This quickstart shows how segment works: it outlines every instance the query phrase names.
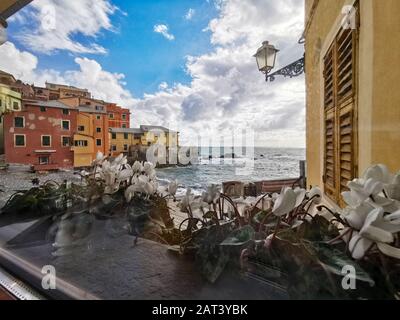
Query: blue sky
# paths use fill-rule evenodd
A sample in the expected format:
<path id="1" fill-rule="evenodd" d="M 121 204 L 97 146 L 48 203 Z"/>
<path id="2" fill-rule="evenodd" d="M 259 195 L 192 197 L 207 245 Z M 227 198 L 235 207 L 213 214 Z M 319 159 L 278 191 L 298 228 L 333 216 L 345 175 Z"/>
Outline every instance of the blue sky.
<path id="1" fill-rule="evenodd" d="M 209 52 L 212 46 L 210 42 L 210 32 L 206 31 L 209 21 L 217 16 L 217 9 L 213 2 L 202 0 L 155 0 L 147 1 L 137 0 L 131 1 L 119 0 L 112 3 L 120 9 L 110 18 L 114 27 L 112 31 L 101 31 L 96 37 L 96 42 L 107 49 L 108 53 L 104 55 L 88 54 L 87 57 L 94 57 L 106 69 L 111 72 L 124 73 L 127 88 L 132 92 L 135 97 L 143 97 L 143 93 L 154 93 L 162 82 L 188 84 L 191 80 L 185 69 L 187 55 L 199 55 Z M 76 68 L 73 58 L 76 54 L 64 51 L 59 51 L 51 55 L 38 53 L 40 69 L 55 69 L 61 72 Z M 38 23 L 26 21 L 10 24 L 10 40 L 14 41 L 23 49 L 30 49 L 18 40 L 16 36 L 21 28 L 28 29 L 34 28 Z M 171 41 L 154 32 L 154 25 L 164 24 L 168 26 L 175 39 Z M 72 38 L 77 41 L 84 43 L 89 41 L 85 36 L 76 33 Z M 190 19 L 185 18 L 190 9 L 194 12 Z M 23 13 L 31 10 L 31 5 L 23 9 Z"/>
<path id="2" fill-rule="evenodd" d="M 89 89 L 94 97 L 130 108 L 132 113 L 132 126 L 143 124 L 161 125 L 180 131 L 183 143 L 196 143 L 198 134 L 206 135 L 206 139 L 218 139 L 232 136 L 232 131 L 249 130 L 254 131 L 256 145 L 275 147 L 305 147 L 305 85 L 303 76 L 291 80 L 278 79 L 273 83 L 266 84 L 262 74 L 258 72 L 253 55 L 263 41 L 269 40 L 281 50 L 277 60 L 277 67 L 293 62 L 303 55 L 304 47 L 297 43 L 304 29 L 304 0 L 130 0 L 82 0 L 76 1 L 54 0 L 35 0 L 10 20 L 8 29 L 9 41 L 0 47 L 0 69 L 11 73 L 25 82 L 43 85 L 47 81 L 67 84 Z"/>

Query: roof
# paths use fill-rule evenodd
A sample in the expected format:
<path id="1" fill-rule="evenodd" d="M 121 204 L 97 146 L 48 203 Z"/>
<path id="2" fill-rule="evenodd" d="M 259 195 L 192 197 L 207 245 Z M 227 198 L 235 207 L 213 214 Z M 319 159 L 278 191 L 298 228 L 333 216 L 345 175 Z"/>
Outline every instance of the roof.
<path id="1" fill-rule="evenodd" d="M 176 132 L 176 131 L 168 129 L 168 128 L 161 126 L 146 125 L 142 125 L 141 124 L 140 129 L 146 132 L 154 130 L 155 131 L 172 132 Z"/>
<path id="2" fill-rule="evenodd" d="M 52 89 L 51 86 L 56 86 L 62 88 L 76 90 L 86 92 L 88 92 L 88 89 L 84 89 L 73 86 L 60 84 L 46 82 L 45 85 L 46 83 L 46 88 L 51 89 Z"/>
<path id="3" fill-rule="evenodd" d="M 113 133 L 144 133 L 142 132 L 144 131 L 139 128 L 109 128 L 109 131 Z"/>
<path id="4" fill-rule="evenodd" d="M 85 106 L 79 106 L 78 109 L 80 112 L 94 113 L 99 114 L 106 114 L 107 112 L 103 110 L 97 110 L 93 108 Z"/>
<path id="5" fill-rule="evenodd" d="M 65 109 L 76 110 L 76 108 L 71 107 L 61 102 L 56 100 L 42 101 L 25 100 L 24 103 L 31 106 L 41 106 L 51 108 Z"/>
<path id="6" fill-rule="evenodd" d="M 11 74 L 4 71 L 0 70 L 0 76 L 6 76 L 11 77 L 14 81 L 15 83 L 16 81 L 15 77 Z"/>

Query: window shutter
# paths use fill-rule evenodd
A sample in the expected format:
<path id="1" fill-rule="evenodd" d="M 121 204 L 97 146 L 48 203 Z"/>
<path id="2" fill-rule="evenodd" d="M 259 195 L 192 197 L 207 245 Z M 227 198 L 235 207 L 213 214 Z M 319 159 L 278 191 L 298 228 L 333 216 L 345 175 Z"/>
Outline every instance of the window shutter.
<path id="1" fill-rule="evenodd" d="M 347 183 L 353 179 L 355 175 L 354 148 L 355 128 L 354 124 L 355 90 L 355 83 L 354 79 L 355 67 L 355 57 L 354 53 L 356 34 L 355 30 L 345 29 L 340 32 L 337 37 L 337 84 L 337 101 L 339 145 L 338 144 L 339 158 L 338 168 L 339 173 L 338 180 L 340 184 L 338 192 L 339 194 L 347 189 Z"/>
<path id="2" fill-rule="evenodd" d="M 335 160 L 336 156 L 335 151 L 335 140 L 336 131 L 334 105 L 334 63 L 333 58 L 334 46 L 332 46 L 325 57 L 324 62 L 324 113 L 325 117 L 324 122 L 324 142 L 325 147 L 324 154 L 324 177 L 325 193 L 334 198 L 336 192 L 335 191 L 336 162 Z"/>
<path id="3" fill-rule="evenodd" d="M 347 29 L 341 29 L 337 35 L 332 46 L 328 51 L 324 59 L 324 122 L 325 128 L 324 181 L 325 193 L 339 204 L 342 204 L 341 193 L 347 190 L 347 183 L 355 177 L 356 173 L 356 127 L 355 123 L 356 119 L 356 114 L 355 110 L 356 100 L 355 82 L 356 58 L 357 30 Z"/>

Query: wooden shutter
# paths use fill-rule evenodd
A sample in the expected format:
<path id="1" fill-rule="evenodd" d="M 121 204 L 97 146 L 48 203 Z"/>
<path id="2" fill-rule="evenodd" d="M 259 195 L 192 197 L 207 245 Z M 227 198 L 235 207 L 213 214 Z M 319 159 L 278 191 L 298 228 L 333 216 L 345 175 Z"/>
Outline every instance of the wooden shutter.
<path id="1" fill-rule="evenodd" d="M 323 176 L 325 191 L 327 195 L 341 205 L 341 192 L 347 190 L 347 183 L 355 177 L 356 171 L 356 119 L 355 115 L 356 97 L 356 58 L 357 30 L 347 29 L 341 29 L 337 35 L 331 47 L 328 51 L 324 59 L 324 123 L 325 131 L 324 176 Z"/>
<path id="2" fill-rule="evenodd" d="M 324 122 L 324 144 L 325 148 L 324 153 L 324 181 L 325 193 L 334 198 L 336 194 L 335 176 L 336 178 L 336 154 L 335 150 L 336 140 L 336 117 L 334 107 L 334 89 L 335 85 L 334 66 L 334 44 L 328 52 L 324 59 L 324 113 L 325 117 Z"/>
<path id="3" fill-rule="evenodd" d="M 356 128 L 354 124 L 355 98 L 355 57 L 356 35 L 355 30 L 345 29 L 340 32 L 337 37 L 337 96 L 338 140 L 338 149 L 339 153 L 338 158 L 338 174 L 339 194 L 347 189 L 347 183 L 355 178 L 355 151 L 354 144 Z"/>

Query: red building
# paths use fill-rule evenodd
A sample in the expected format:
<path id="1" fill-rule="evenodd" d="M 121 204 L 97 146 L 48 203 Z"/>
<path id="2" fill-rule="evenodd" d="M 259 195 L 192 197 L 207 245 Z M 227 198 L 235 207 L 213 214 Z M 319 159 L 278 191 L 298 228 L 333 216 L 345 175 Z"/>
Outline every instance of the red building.
<path id="1" fill-rule="evenodd" d="M 58 101 L 24 101 L 23 111 L 10 113 L 4 116 L 4 129 L 5 161 L 10 164 L 22 164 L 33 165 L 35 170 L 49 170 L 61 168 L 73 168 L 74 164 L 74 155 L 71 147 L 74 133 L 77 127 L 77 120 L 78 110 L 62 103 Z"/>
<path id="2" fill-rule="evenodd" d="M 130 110 L 119 106 L 118 105 L 113 103 L 110 103 L 106 105 L 108 115 L 109 123 L 109 127 L 112 128 L 130 128 Z"/>

